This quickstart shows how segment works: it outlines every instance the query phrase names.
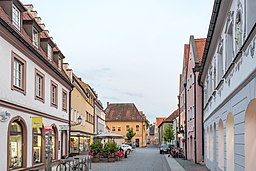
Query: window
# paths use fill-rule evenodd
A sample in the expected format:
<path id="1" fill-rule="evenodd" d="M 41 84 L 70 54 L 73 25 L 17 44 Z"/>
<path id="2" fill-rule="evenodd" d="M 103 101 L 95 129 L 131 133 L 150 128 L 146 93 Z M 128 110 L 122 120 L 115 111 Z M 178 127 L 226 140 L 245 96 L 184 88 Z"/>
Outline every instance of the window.
<path id="1" fill-rule="evenodd" d="M 130 127 L 129 125 L 126 125 L 126 131 L 129 131 Z"/>
<path id="2" fill-rule="evenodd" d="M 53 106 L 57 108 L 57 96 L 58 98 L 57 91 L 57 84 L 55 84 L 52 80 L 51 82 L 51 106 Z"/>
<path id="3" fill-rule="evenodd" d="M 36 69 L 35 72 L 35 97 L 36 99 L 41 101 L 44 102 L 44 75 Z"/>
<path id="4" fill-rule="evenodd" d="M 115 127 L 112 127 L 112 131 L 115 131 Z"/>
<path id="5" fill-rule="evenodd" d="M 26 168 L 26 163 L 25 159 L 27 150 L 26 147 L 27 138 L 25 121 L 22 118 L 18 116 L 16 117 L 14 117 L 10 122 L 8 129 L 8 144 L 9 152 L 7 153 L 8 159 L 8 168 L 12 170 L 12 169 L 23 168 L 21 167 Z"/>
<path id="6" fill-rule="evenodd" d="M 118 127 L 118 131 L 121 131 L 121 127 L 119 125 Z"/>
<path id="7" fill-rule="evenodd" d="M 32 40 L 33 38 L 32 42 L 33 40 L 33 46 L 34 44 L 37 48 L 39 44 L 39 36 L 38 31 L 34 28 L 33 27 Z"/>
<path id="8" fill-rule="evenodd" d="M 139 125 L 136 125 L 136 131 L 139 131 Z"/>
<path id="9" fill-rule="evenodd" d="M 57 140 L 56 142 L 57 138 L 57 131 L 55 127 L 53 127 L 52 132 L 52 159 L 55 160 L 57 159 Z"/>
<path id="10" fill-rule="evenodd" d="M 23 140 L 22 133 L 22 126 L 17 122 L 13 122 L 12 124 L 11 122 L 10 139 L 9 149 L 10 153 L 10 163 L 9 168 L 14 169 L 14 168 L 18 168 L 22 167 L 22 150 L 23 152 L 22 147 Z"/>
<path id="11" fill-rule="evenodd" d="M 48 43 L 48 48 L 47 49 L 48 51 L 47 52 L 48 58 L 51 62 L 53 59 L 53 52 L 52 48 Z"/>
<path id="12" fill-rule="evenodd" d="M 234 55 L 233 50 L 234 52 L 233 47 L 233 23 L 231 23 L 228 28 L 228 30 L 226 34 L 226 55 L 225 68 L 226 72 L 232 62 L 233 57 Z"/>
<path id="13" fill-rule="evenodd" d="M 21 16 L 20 18 L 21 14 L 21 13 L 15 5 L 13 3 L 12 8 L 12 21 L 15 27 L 19 30 L 20 30 L 21 22 Z"/>
<path id="14" fill-rule="evenodd" d="M 241 18 L 241 14 L 239 11 L 236 16 L 235 29 L 235 37 L 236 47 L 236 51 L 237 53 L 240 48 L 242 44 L 242 25 Z"/>
<path id="15" fill-rule="evenodd" d="M 223 69 L 223 49 L 222 44 L 219 49 L 218 56 L 218 82 L 220 82 L 222 78 L 224 72 Z"/>
<path id="16" fill-rule="evenodd" d="M 41 163 L 42 161 L 42 134 L 41 129 L 37 128 L 33 128 L 33 161 L 34 165 L 36 163 Z"/>
<path id="17" fill-rule="evenodd" d="M 25 60 L 24 60 L 14 53 L 12 53 L 12 71 L 11 69 L 12 77 L 12 90 L 16 90 L 24 94 L 25 94 L 25 80 L 26 74 L 25 72 L 26 64 Z"/>
<path id="18" fill-rule="evenodd" d="M 64 90 L 62 90 L 62 110 L 67 112 L 67 92 Z"/>

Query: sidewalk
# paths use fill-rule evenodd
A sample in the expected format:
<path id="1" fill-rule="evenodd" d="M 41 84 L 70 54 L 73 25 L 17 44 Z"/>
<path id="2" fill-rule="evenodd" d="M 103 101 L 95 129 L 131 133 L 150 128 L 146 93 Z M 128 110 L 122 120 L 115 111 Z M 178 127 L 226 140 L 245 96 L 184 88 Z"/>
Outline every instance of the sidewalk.
<path id="1" fill-rule="evenodd" d="M 176 158 L 168 157 L 167 153 L 165 156 L 171 170 L 172 171 L 209 171 L 206 167 L 198 164 L 196 164 L 191 161 L 185 160 L 180 158 Z"/>

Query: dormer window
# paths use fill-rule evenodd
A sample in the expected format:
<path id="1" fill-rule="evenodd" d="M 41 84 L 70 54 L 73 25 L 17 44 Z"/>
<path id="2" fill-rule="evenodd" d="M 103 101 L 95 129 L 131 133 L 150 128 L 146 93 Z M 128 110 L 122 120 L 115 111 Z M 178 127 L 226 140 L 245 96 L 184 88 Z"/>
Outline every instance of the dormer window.
<path id="1" fill-rule="evenodd" d="M 48 48 L 47 53 L 48 58 L 51 62 L 53 59 L 53 51 L 52 47 L 48 44 L 48 46 L 47 50 Z"/>
<path id="2" fill-rule="evenodd" d="M 19 30 L 20 30 L 21 22 L 21 13 L 17 7 L 13 4 L 12 7 L 12 20 L 15 27 Z"/>
<path id="3" fill-rule="evenodd" d="M 38 49 L 39 41 L 39 35 L 38 31 L 34 28 L 33 29 L 32 37 L 33 39 L 33 45 L 35 45 Z"/>

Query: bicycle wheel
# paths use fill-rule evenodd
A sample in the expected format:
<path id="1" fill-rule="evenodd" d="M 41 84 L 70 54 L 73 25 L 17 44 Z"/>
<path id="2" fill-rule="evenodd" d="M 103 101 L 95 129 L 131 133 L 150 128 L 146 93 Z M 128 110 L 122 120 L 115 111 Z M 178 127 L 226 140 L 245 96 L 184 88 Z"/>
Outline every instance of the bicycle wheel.
<path id="1" fill-rule="evenodd" d="M 87 163 L 82 162 L 84 163 L 80 162 L 82 163 L 79 163 L 78 167 L 78 171 L 89 171 L 89 169 L 87 165 L 85 164 Z"/>
<path id="2" fill-rule="evenodd" d="M 67 169 L 66 170 L 66 165 L 63 163 L 61 163 L 57 165 L 56 170 L 57 171 L 66 171 Z"/>

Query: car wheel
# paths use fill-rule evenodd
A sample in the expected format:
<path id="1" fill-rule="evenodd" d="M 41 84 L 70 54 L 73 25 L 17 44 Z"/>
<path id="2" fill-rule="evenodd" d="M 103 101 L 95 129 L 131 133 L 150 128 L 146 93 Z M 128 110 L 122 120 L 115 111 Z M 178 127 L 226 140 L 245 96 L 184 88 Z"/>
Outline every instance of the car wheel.
<path id="1" fill-rule="evenodd" d="M 160 153 L 161 154 L 162 154 L 161 150 Z"/>

